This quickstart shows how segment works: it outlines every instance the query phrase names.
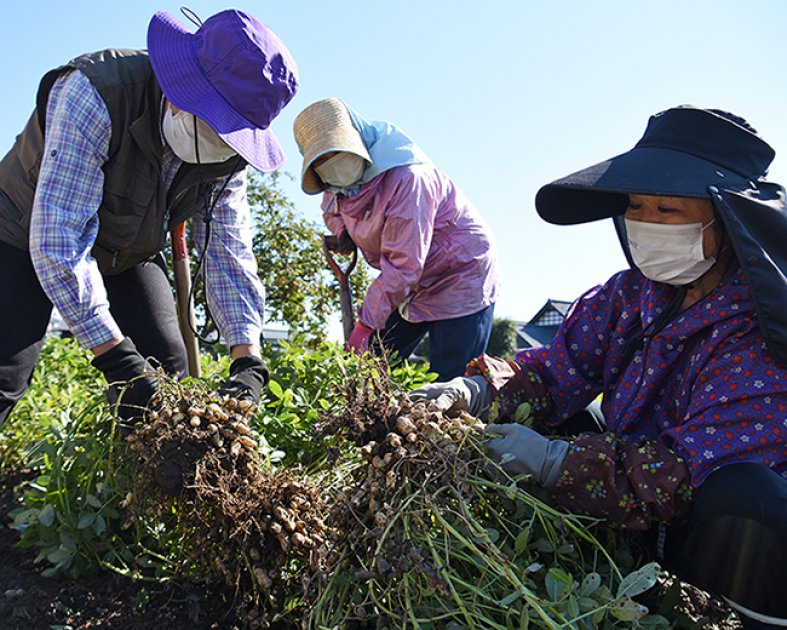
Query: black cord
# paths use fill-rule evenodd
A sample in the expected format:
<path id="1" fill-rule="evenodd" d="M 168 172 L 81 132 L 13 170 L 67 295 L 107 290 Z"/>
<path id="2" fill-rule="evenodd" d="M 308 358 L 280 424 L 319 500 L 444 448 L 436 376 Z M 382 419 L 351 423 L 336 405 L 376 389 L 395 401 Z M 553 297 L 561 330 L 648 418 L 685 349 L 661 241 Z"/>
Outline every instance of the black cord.
<path id="1" fill-rule="evenodd" d="M 669 322 L 679 313 L 687 290 L 685 287 L 677 287 L 663 311 L 651 321 L 651 323 L 638 333 L 624 342 L 623 351 L 624 369 L 633 357 L 636 352 L 643 349 L 650 339 L 664 329 Z"/>
<path id="2" fill-rule="evenodd" d="M 185 6 L 181 6 L 180 9 L 181 13 L 198 28 L 202 26 L 203 22 L 199 17 L 196 12 L 189 7 Z"/>
<path id="3" fill-rule="evenodd" d="M 189 325 L 194 335 L 202 342 L 208 345 L 215 345 L 220 339 L 220 333 L 210 310 L 204 264 L 210 240 L 211 228 L 215 206 L 232 178 L 236 173 L 242 160 L 240 154 L 236 157 L 235 164 L 225 179 L 218 193 L 209 198 L 207 190 L 213 190 L 212 186 L 206 184 L 199 154 L 199 147 L 197 131 L 197 118 L 192 114 L 194 125 L 195 153 L 200 176 L 200 185 L 205 212 L 203 219 L 205 226 L 204 244 L 193 273 L 189 294 L 189 303 L 193 302 L 197 282 L 202 271 L 202 280 L 205 287 L 204 295 L 205 309 L 205 324 L 203 328 L 204 335 L 198 331 L 189 319 Z M 216 334 L 215 339 L 209 339 L 208 335 L 212 324 Z"/>
<path id="4" fill-rule="evenodd" d="M 643 350 L 640 373 L 637 380 L 638 385 L 642 383 L 644 376 L 651 339 L 665 328 L 675 317 L 681 311 L 681 307 L 687 291 L 686 287 L 677 287 L 663 311 L 652 320 L 650 324 L 637 334 L 624 342 L 623 353 L 623 362 L 619 369 L 621 373 L 626 370 L 634 355 L 639 350 Z M 618 418 L 622 419 L 628 411 L 637 394 L 635 389 L 625 406 L 618 414 Z"/>

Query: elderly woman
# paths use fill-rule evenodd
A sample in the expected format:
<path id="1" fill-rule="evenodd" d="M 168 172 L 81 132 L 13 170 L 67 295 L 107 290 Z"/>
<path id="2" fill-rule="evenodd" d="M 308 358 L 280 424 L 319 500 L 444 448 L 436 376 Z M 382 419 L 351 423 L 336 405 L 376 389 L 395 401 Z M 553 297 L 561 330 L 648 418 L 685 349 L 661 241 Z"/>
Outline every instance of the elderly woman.
<path id="1" fill-rule="evenodd" d="M 625 252 L 633 266 L 578 298 L 550 345 L 521 352 L 513 364 L 483 356 L 470 363 L 468 377 L 414 391 L 413 397 L 431 398 L 443 409 L 466 407 L 481 415 L 489 406 L 498 423 L 490 426 L 489 453 L 511 473 L 531 475 L 569 509 L 590 513 L 622 527 L 641 531 L 662 563 L 684 579 L 726 598 L 742 615 L 747 627 L 783 627 L 787 622 L 787 288 L 787 212 L 784 188 L 763 179 L 774 152 L 745 121 L 728 113 L 685 106 L 652 116 L 643 137 L 631 151 L 544 186 L 536 197 L 539 215 L 556 224 L 575 224 L 613 216 Z M 578 413 L 601 393 L 606 428 L 563 439 L 544 437 L 544 433 L 568 435 Z M 537 431 L 510 421 L 522 403 L 529 403 Z"/>
<path id="2" fill-rule="evenodd" d="M 336 238 L 339 251 L 354 251 L 356 244 L 369 264 L 381 272 L 369 288 L 358 314 L 358 321 L 347 343 L 357 353 L 367 349 L 376 332 L 383 347 L 406 359 L 428 331 L 430 367 L 443 381 L 463 374 L 467 361 L 486 350 L 499 286 L 496 255 L 492 235 L 485 221 L 451 180 L 440 171 L 402 131 L 387 122 L 368 122 L 338 99 L 330 98 L 315 102 L 299 114 L 294 125 L 295 138 L 304 157 L 302 172 L 302 188 L 308 195 L 323 192 L 323 220 Z"/>

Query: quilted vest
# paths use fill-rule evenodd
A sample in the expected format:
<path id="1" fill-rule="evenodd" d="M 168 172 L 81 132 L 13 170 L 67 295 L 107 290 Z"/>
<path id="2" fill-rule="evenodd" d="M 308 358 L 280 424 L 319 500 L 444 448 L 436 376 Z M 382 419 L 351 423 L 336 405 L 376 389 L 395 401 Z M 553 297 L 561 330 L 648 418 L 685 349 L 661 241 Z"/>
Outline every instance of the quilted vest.
<path id="1" fill-rule="evenodd" d="M 160 132 L 162 92 L 145 51 L 108 49 L 78 57 L 66 64 L 47 73 L 40 82 L 34 112 L 13 146 L 0 163 L 0 240 L 23 250 L 28 250 L 30 216 L 43 152 L 47 101 L 52 85 L 63 74 L 75 69 L 85 74 L 106 105 L 110 116 L 112 129 L 107 162 L 103 165 L 104 179 L 103 198 L 98 211 L 99 227 L 97 238 L 91 252 L 103 274 L 117 274 L 153 256 L 164 248 L 170 228 L 204 210 L 204 200 L 212 197 L 224 177 L 246 166 L 242 159 L 236 158 L 217 164 L 182 164 L 167 191 L 161 178 L 161 158 L 164 148 Z"/>

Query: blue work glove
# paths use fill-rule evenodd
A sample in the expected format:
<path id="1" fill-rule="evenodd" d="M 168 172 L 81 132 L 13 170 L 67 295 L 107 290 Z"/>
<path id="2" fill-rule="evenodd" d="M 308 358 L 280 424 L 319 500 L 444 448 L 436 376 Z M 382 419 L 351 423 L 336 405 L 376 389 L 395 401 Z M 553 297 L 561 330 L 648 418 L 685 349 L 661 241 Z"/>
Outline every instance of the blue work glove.
<path id="1" fill-rule="evenodd" d="M 144 409 L 148 406 L 152 397 L 158 390 L 158 383 L 153 369 L 137 350 L 130 338 L 124 338 L 121 342 L 92 360 L 92 365 L 103 373 L 108 383 L 107 399 L 117 417 L 126 422 L 135 422 L 142 418 Z"/>
<path id="2" fill-rule="evenodd" d="M 525 474 L 531 476 L 535 482 L 546 488 L 552 488 L 555 484 L 569 446 L 567 441 L 556 439 L 548 439 L 531 429 L 519 424 L 495 424 L 487 425 L 485 432 L 493 437 L 484 444 L 489 458 L 500 464 L 507 473 L 513 475 Z M 503 460 L 506 453 L 510 455 L 504 463 Z"/>
<path id="3" fill-rule="evenodd" d="M 409 392 L 409 398 L 414 401 L 430 401 L 437 410 L 444 412 L 457 412 L 464 410 L 476 417 L 484 415 L 490 405 L 492 392 L 486 379 L 480 375 L 471 377 L 457 377 L 446 382 L 428 384 Z"/>
<path id="4" fill-rule="evenodd" d="M 259 357 L 251 355 L 239 357 L 233 360 L 229 369 L 229 377 L 219 389 L 219 394 L 229 396 L 241 400 L 248 400 L 258 405 L 262 389 L 269 380 L 269 371 L 264 361 Z"/>

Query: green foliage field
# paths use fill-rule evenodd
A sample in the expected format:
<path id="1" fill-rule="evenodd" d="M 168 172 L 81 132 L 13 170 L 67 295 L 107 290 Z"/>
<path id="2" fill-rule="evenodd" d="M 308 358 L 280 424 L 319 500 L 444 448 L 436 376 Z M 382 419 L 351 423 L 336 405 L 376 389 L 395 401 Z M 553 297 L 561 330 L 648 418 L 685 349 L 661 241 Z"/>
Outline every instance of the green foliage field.
<path id="1" fill-rule="evenodd" d="M 0 445 L 3 469 L 25 471 L 29 480 L 18 487 L 19 507 L 6 517 L 19 533 L 21 546 L 36 548 L 43 574 L 79 577 L 104 570 L 115 571 L 137 580 L 167 581 L 176 577 L 197 580 L 205 578 L 184 560 L 188 536 L 178 529 L 176 501 L 155 517 L 129 519 L 125 507 L 133 473 L 132 457 L 123 435 L 113 421 L 104 402 L 104 383 L 90 365 L 88 355 L 72 340 L 52 339 L 46 344 L 31 388 L 4 427 Z M 670 627 L 665 616 L 646 614 L 629 598 L 652 585 L 658 572 L 652 565 L 638 572 L 616 536 L 582 533 L 594 522 L 563 515 L 538 498 L 514 487 L 490 487 L 491 496 L 501 495 L 479 513 L 489 526 L 475 543 L 469 532 L 456 534 L 469 551 L 477 546 L 499 549 L 523 575 L 538 574 L 538 579 L 528 577 L 528 598 L 515 604 L 516 590 L 493 605 L 549 611 L 563 619 L 577 618 L 563 628 Z M 358 359 L 332 343 L 324 343 L 311 351 L 296 343 L 268 351 L 267 359 L 273 376 L 253 423 L 261 438 L 260 453 L 270 467 L 324 473 L 349 446 L 338 438 L 315 439 L 310 430 L 325 412 L 337 412 L 343 383 L 358 370 Z M 393 383 L 406 390 L 433 379 L 425 367 L 404 363 L 392 370 Z M 509 517 L 526 513 L 529 525 L 519 534 L 512 530 L 510 543 L 488 537 L 503 532 L 492 525 L 504 513 Z M 229 361 L 202 357 L 207 386 L 219 385 Z M 514 627 L 561 627 L 544 614 L 546 619 L 519 617 Z M 485 564 L 482 571 L 490 594 L 498 582 Z M 445 553 L 469 558 L 468 552 L 446 549 Z M 581 551 L 576 542 L 590 546 Z"/>
<path id="2" fill-rule="evenodd" d="M 29 391 L 14 410 L 0 435 L 0 461 L 3 469 L 25 471 L 34 477 L 18 489 L 22 506 L 12 513 L 12 526 L 20 532 L 22 546 L 36 547 L 46 575 L 64 573 L 77 577 L 107 567 L 135 577 L 165 578 L 179 569 L 176 562 L 179 555 L 177 532 L 163 532 L 163 522 L 125 523 L 122 504 L 129 489 L 130 458 L 123 435 L 113 421 L 104 400 L 105 384 L 100 374 L 90 366 L 90 357 L 73 339 L 50 339 L 44 347 Z M 267 348 L 265 357 L 273 376 L 263 396 L 255 422 L 263 441 L 260 451 L 272 466 L 317 469 L 327 458 L 331 441 L 311 439 L 309 428 L 318 421 L 320 413 L 336 406 L 342 381 L 357 367 L 357 357 L 342 351 L 336 343 L 324 342 L 313 350 L 285 343 L 281 348 Z M 406 389 L 433 379 L 423 366 L 404 364 L 393 370 L 393 378 Z M 216 388 L 226 374 L 229 358 L 216 359 L 202 355 L 203 380 Z"/>

